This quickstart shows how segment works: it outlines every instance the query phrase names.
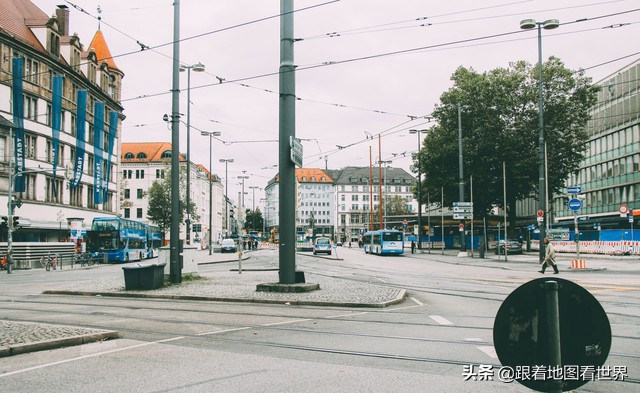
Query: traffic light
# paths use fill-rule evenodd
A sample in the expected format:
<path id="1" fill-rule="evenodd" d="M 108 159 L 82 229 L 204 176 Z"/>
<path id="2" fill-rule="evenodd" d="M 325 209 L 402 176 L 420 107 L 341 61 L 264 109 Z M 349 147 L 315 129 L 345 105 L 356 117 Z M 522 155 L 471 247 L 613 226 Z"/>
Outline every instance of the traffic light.
<path id="1" fill-rule="evenodd" d="M 229 213 L 230 218 L 234 218 L 234 211 L 235 210 L 231 209 L 230 208 Z"/>
<path id="2" fill-rule="evenodd" d="M 2 216 L 2 219 L 0 223 L 0 227 L 3 231 L 4 230 L 8 227 L 8 217 L 6 216 Z"/>
<path id="3" fill-rule="evenodd" d="M 246 209 L 246 215 L 249 215 L 251 211 L 251 209 Z"/>
<path id="4" fill-rule="evenodd" d="M 19 221 L 19 217 L 17 216 L 13 216 L 13 224 L 12 224 L 14 229 L 18 228 L 19 224 L 20 225 Z"/>

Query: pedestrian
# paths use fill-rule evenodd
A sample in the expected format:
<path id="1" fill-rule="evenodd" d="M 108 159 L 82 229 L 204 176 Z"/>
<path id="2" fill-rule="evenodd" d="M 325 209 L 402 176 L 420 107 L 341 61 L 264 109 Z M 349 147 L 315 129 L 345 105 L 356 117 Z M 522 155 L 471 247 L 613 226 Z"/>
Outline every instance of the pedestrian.
<path id="1" fill-rule="evenodd" d="M 552 274 L 558 274 L 559 272 L 556 264 L 555 257 L 555 251 L 552 244 L 548 238 L 544 238 L 544 243 L 546 248 L 545 257 L 542 263 L 542 270 L 538 271 L 543 274 L 544 274 L 547 266 L 551 266 L 555 272 Z"/>
<path id="2" fill-rule="evenodd" d="M 411 243 L 411 253 L 414 254 L 415 252 L 415 248 L 416 246 L 415 241 L 412 240 Z"/>
<path id="3" fill-rule="evenodd" d="M 350 240 L 348 246 L 350 249 L 352 245 L 351 241 Z"/>

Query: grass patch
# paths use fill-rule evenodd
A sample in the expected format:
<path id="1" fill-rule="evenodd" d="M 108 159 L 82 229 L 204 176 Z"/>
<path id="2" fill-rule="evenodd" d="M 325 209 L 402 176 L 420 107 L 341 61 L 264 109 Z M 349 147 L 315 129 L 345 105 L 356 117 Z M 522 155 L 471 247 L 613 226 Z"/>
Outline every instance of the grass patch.
<path id="1" fill-rule="evenodd" d="M 194 273 L 188 273 L 182 275 L 182 282 L 180 283 L 186 283 L 190 282 L 207 280 L 207 278 L 199 275 L 200 274 Z M 170 277 L 169 275 L 165 275 L 164 280 L 164 284 L 165 286 L 176 285 L 181 285 L 179 284 L 174 284 L 170 282 Z"/>

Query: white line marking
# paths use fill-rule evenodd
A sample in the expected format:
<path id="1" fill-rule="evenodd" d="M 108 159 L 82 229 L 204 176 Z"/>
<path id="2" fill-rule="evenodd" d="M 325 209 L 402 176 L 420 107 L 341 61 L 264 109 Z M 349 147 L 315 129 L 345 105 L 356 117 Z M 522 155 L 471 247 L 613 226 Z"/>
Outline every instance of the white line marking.
<path id="1" fill-rule="evenodd" d="M 416 303 L 421 306 L 424 305 L 422 302 L 415 298 L 411 297 L 409 298 Z"/>
<path id="2" fill-rule="evenodd" d="M 301 322 L 311 321 L 313 319 L 300 319 L 298 320 L 294 320 L 279 322 L 277 322 L 265 324 L 259 325 L 264 327 L 271 326 L 281 325 L 294 323 Z"/>
<path id="3" fill-rule="evenodd" d="M 465 338 L 464 341 L 475 342 L 483 342 L 484 340 L 480 338 Z"/>
<path id="4" fill-rule="evenodd" d="M 388 282 L 386 281 L 385 280 L 381 278 L 377 278 L 378 280 L 384 283 Z"/>
<path id="5" fill-rule="evenodd" d="M 452 322 L 441 316 L 435 315 L 430 315 L 429 318 L 430 318 L 436 322 L 441 325 L 454 325 Z"/>
<path id="6" fill-rule="evenodd" d="M 492 358 L 497 359 L 498 357 L 496 353 L 495 348 L 492 346 L 478 346 L 477 348 L 481 351 L 485 353 L 487 355 Z"/>
<path id="7" fill-rule="evenodd" d="M 147 342 L 126 347 L 114 349 L 106 351 L 96 353 L 63 360 L 31 367 L 6 373 L 0 374 L 0 378 L 22 373 L 35 370 L 57 365 L 85 359 L 104 355 L 123 351 L 147 346 L 157 344 L 169 342 L 179 340 L 185 338 L 184 336 L 180 336 L 171 338 L 152 342 Z"/>
<path id="8" fill-rule="evenodd" d="M 215 331 L 205 332 L 196 334 L 196 336 L 203 336 L 208 335 L 219 334 L 223 333 L 239 331 L 244 330 L 250 329 L 253 327 L 243 327 L 239 328 L 229 329 Z"/>
<path id="9" fill-rule="evenodd" d="M 365 315 L 371 313 L 369 312 L 356 312 L 358 313 L 342 314 L 335 315 L 324 317 L 325 318 L 329 319 L 333 318 L 337 318 L 353 316 Z"/>

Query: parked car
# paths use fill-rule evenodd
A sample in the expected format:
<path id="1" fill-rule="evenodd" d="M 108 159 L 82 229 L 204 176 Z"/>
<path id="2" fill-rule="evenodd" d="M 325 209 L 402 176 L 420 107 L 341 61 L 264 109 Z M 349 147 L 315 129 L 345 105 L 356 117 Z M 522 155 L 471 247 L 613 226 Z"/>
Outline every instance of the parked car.
<path id="1" fill-rule="evenodd" d="M 236 244 L 234 240 L 230 238 L 226 238 L 228 239 L 223 239 L 221 245 L 221 253 L 230 252 L 235 253 L 233 252 L 237 252 L 237 248 Z"/>
<path id="2" fill-rule="evenodd" d="M 319 237 L 315 239 L 313 247 L 313 254 L 315 255 L 319 253 L 325 253 L 329 255 L 333 254 L 332 253 L 332 247 L 330 239 L 327 237 Z"/>
<path id="3" fill-rule="evenodd" d="M 514 239 L 508 239 L 506 242 L 506 249 L 508 254 L 522 254 L 523 250 L 522 245 L 518 240 Z M 495 250 L 495 254 L 505 254 L 505 240 L 500 240 L 497 244 Z"/>

